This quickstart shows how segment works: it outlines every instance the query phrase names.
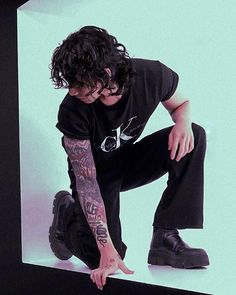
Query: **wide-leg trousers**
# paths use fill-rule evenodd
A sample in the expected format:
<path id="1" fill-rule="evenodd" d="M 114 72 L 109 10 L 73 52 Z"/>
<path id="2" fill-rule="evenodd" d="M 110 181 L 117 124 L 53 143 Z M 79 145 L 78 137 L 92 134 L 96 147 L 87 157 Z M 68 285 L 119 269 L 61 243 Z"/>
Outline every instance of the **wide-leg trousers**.
<path id="1" fill-rule="evenodd" d="M 122 240 L 121 224 L 119 216 L 120 210 L 120 192 L 129 190 L 149 183 L 158 179 L 168 172 L 168 178 L 167 185 L 161 197 L 157 195 L 157 200 L 160 200 L 155 212 L 152 226 L 158 227 L 184 229 L 187 228 L 203 228 L 203 206 L 204 184 L 204 161 L 206 149 L 206 133 L 203 127 L 195 123 L 191 123 L 194 136 L 194 149 L 183 157 L 179 162 L 170 159 L 170 152 L 168 149 L 168 142 L 169 134 L 174 125 L 160 130 L 143 138 L 139 141 L 125 148 L 118 149 L 113 158 L 108 161 L 102 168 L 97 170 L 97 179 L 105 205 L 109 233 L 115 247 L 123 260 L 127 247 Z M 72 185 L 72 195 L 76 202 L 74 207 L 72 216 L 66 221 L 65 228 L 65 243 L 72 253 L 85 263 L 89 268 L 93 269 L 99 267 L 100 256 L 95 239 L 81 208 L 76 191 L 75 185 Z M 144 197 L 148 203 L 148 196 L 144 196 Z M 73 171 L 68 171 L 71 178 L 72 172 Z"/>

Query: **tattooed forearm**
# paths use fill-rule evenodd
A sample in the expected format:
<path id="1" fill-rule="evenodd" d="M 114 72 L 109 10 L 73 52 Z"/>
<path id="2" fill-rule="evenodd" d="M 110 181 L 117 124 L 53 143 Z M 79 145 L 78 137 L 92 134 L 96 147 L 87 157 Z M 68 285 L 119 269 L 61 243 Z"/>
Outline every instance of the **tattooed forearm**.
<path id="1" fill-rule="evenodd" d="M 104 247 L 104 246 L 107 242 L 108 235 L 107 234 L 107 230 L 104 225 L 103 225 L 101 221 L 97 220 L 98 221 L 90 221 L 90 225 L 91 224 L 94 235 L 96 235 L 98 240 L 100 244 Z"/>
<path id="2" fill-rule="evenodd" d="M 90 140 L 80 140 L 72 139 L 64 137 L 65 148 L 71 162 L 76 179 L 76 185 L 80 203 L 86 218 L 91 229 L 96 239 L 98 246 L 104 247 L 106 243 L 111 242 L 111 239 L 108 232 L 106 214 L 104 205 L 99 186 L 96 179 L 96 170 L 91 149 Z"/>
<path id="3" fill-rule="evenodd" d="M 85 204 L 86 212 L 91 215 L 94 216 L 96 216 L 98 212 L 98 206 L 96 206 L 96 205 L 92 203 L 87 201 Z"/>
<path id="4" fill-rule="evenodd" d="M 79 194 L 79 197 L 81 205 L 89 225 L 98 243 L 103 247 L 104 247 L 106 243 L 110 240 L 107 227 L 107 223 L 104 205 L 102 202 L 98 203 L 94 198 L 88 197 L 83 197 L 83 195 Z"/>

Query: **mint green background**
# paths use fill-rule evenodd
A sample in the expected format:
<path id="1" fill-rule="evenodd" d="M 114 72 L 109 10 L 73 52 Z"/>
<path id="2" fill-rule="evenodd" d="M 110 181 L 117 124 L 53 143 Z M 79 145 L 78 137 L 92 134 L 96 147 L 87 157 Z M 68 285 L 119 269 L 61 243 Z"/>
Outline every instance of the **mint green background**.
<path id="1" fill-rule="evenodd" d="M 205 165 L 205 215 L 204 230 L 190 230 L 182 231 L 182 235 L 190 245 L 206 248 L 209 254 L 211 264 L 208 274 L 211 270 L 214 283 L 210 280 L 196 281 L 196 288 L 203 288 L 203 291 L 222 290 L 219 294 L 231 294 L 234 286 L 232 278 L 236 273 L 230 270 L 236 261 L 235 248 L 236 241 L 235 220 L 236 207 L 235 196 L 236 183 L 234 178 L 236 174 L 235 138 L 236 130 L 235 116 L 236 110 L 236 22 L 235 18 L 236 2 L 215 0 L 202 1 L 198 0 L 128 1 L 103 0 L 97 1 L 42 1 L 30 1 L 18 10 L 19 76 L 20 100 L 20 141 L 21 163 L 22 219 L 23 261 L 33 260 L 41 250 L 42 255 L 50 255 L 47 241 L 37 240 L 37 231 L 46 236 L 51 220 L 51 204 L 54 193 L 61 189 L 69 189 L 66 158 L 60 142 L 61 133 L 55 128 L 58 107 L 65 94 L 65 90 L 54 90 L 50 81 L 48 65 L 54 48 L 70 33 L 85 25 L 93 24 L 105 28 L 127 47 L 130 56 L 159 60 L 177 72 L 180 77 L 178 88 L 191 103 L 192 121 L 204 127 L 207 133 L 207 149 Z M 166 185 L 167 175 L 155 183 L 121 194 L 121 216 L 124 240 L 129 248 L 126 259 L 141 259 L 145 265 L 151 236 L 153 215 L 157 204 Z M 142 136 L 144 136 L 158 129 L 174 124 L 166 110 L 160 105 L 151 118 Z M 37 241 L 34 248 L 31 241 Z M 42 204 L 37 207 L 32 204 Z"/>

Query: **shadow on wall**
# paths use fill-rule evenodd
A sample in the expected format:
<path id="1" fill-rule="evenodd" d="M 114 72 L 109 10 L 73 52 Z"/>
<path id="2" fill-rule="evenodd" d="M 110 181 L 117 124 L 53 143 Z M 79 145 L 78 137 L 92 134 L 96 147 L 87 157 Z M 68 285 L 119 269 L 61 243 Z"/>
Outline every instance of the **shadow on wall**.
<path id="1" fill-rule="evenodd" d="M 22 242 L 23 260 L 34 259 L 44 259 L 51 255 L 53 255 L 49 246 L 48 239 L 48 229 L 52 221 L 52 204 L 54 195 L 60 190 L 69 190 L 69 181 L 67 185 L 66 182 L 68 180 L 66 162 L 64 157 L 61 161 L 56 149 L 55 151 L 52 144 L 56 139 L 49 137 L 49 132 L 44 134 L 34 121 L 26 116 L 21 116 L 21 128 L 22 132 L 20 140 L 21 142 L 21 206 L 22 228 Z"/>

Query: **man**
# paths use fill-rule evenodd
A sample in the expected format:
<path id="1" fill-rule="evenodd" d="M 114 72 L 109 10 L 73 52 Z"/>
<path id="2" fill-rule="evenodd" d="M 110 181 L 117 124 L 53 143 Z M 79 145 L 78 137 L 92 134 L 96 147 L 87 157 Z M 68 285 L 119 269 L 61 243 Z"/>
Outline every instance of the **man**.
<path id="1" fill-rule="evenodd" d="M 144 185 L 159 178 L 168 172 L 167 187 L 156 210 L 153 223 L 153 234 L 147 263 L 155 265 L 169 265 L 180 268 L 191 268 L 209 265 L 207 253 L 202 249 L 192 248 L 185 243 L 179 235 L 178 229 L 203 228 L 203 173 L 206 144 L 205 130 L 200 126 L 190 121 L 190 101 L 182 97 L 176 89 L 179 77 L 175 72 L 159 61 L 136 58 L 130 58 L 124 45 L 120 43 L 104 29 L 93 26 L 87 26 L 68 36 L 54 51 L 51 66 L 51 77 L 57 88 L 66 88 L 70 89 L 59 108 L 57 128 L 63 133 L 62 144 L 68 156 L 68 171 L 71 183 L 72 195 L 66 191 L 62 191 L 55 195 L 53 211 L 54 219 L 49 231 L 50 245 L 55 255 L 60 259 L 68 259 L 74 254 L 92 269 L 91 279 L 101 290 L 105 284 L 107 276 L 119 269 L 128 274 L 134 273 L 126 267 L 123 261 L 127 247 L 122 241 L 119 214 L 119 193 L 124 191 Z M 149 118 L 160 102 L 170 114 L 175 124 L 147 136 L 137 142 Z"/>

